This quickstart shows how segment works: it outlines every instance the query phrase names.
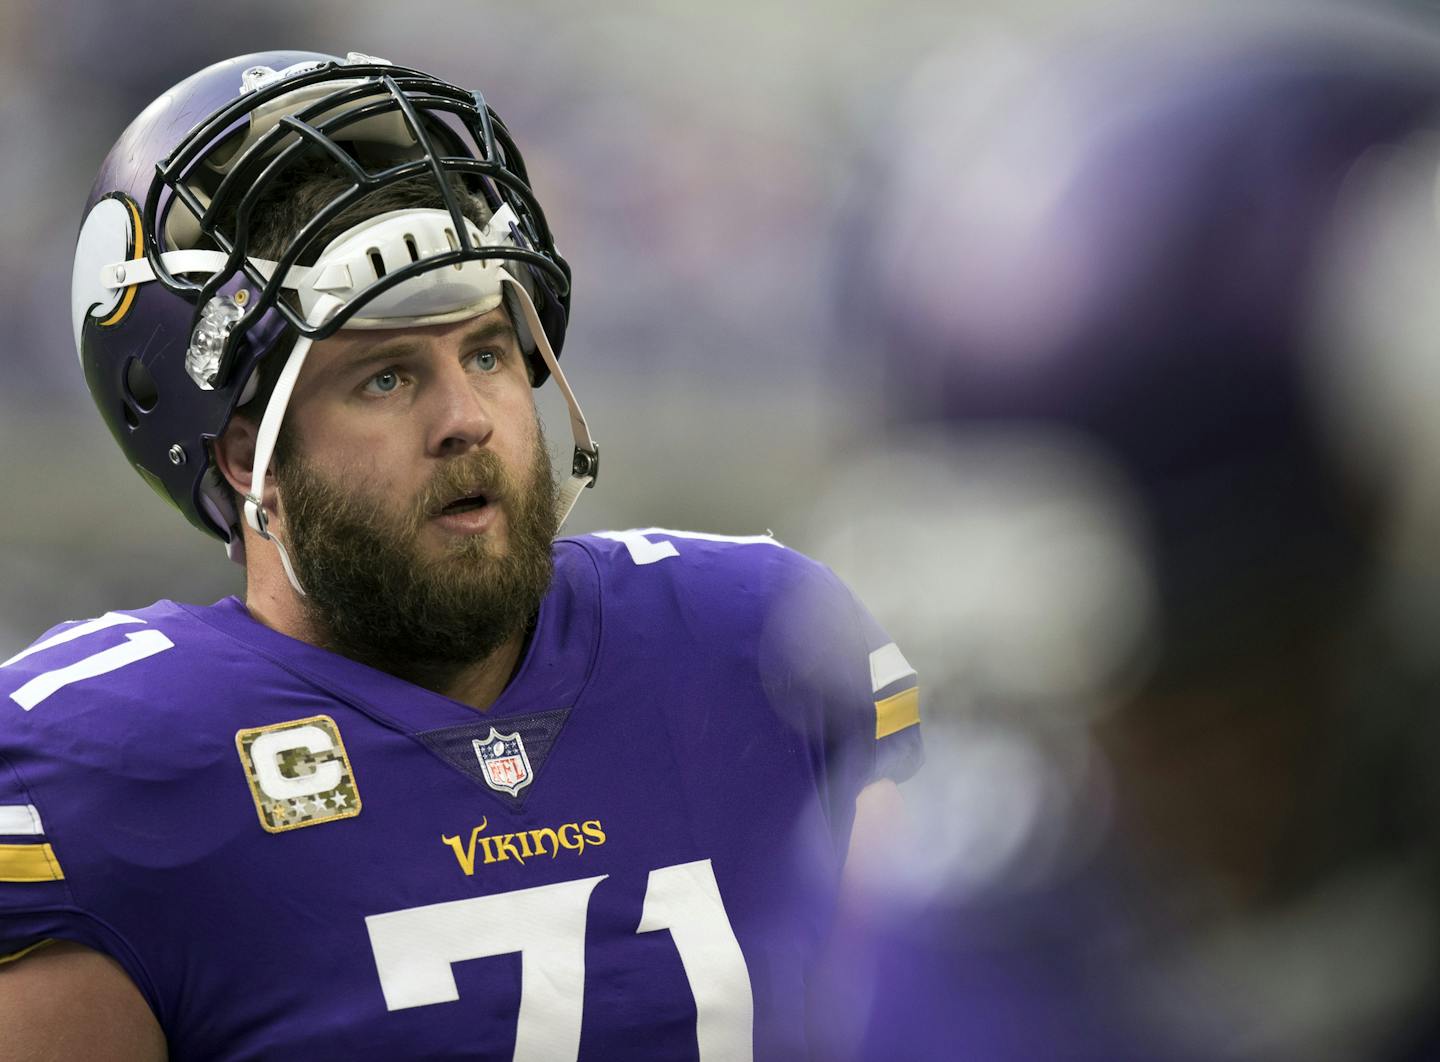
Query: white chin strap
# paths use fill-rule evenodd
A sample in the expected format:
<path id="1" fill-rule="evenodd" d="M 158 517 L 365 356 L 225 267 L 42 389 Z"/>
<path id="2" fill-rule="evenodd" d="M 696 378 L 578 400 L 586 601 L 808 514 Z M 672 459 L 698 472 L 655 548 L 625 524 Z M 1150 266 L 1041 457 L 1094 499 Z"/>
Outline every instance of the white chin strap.
<path id="1" fill-rule="evenodd" d="M 305 596 L 305 591 L 296 574 L 283 542 L 269 531 L 269 515 L 262 502 L 266 476 L 284 414 L 300 371 L 312 346 L 312 339 L 302 336 L 297 339 L 277 382 L 258 429 L 251 478 L 251 491 L 245 495 L 244 514 L 247 524 L 263 539 L 274 542 L 287 577 L 298 595 Z M 338 303 L 327 309 L 327 316 L 339 307 Z"/>

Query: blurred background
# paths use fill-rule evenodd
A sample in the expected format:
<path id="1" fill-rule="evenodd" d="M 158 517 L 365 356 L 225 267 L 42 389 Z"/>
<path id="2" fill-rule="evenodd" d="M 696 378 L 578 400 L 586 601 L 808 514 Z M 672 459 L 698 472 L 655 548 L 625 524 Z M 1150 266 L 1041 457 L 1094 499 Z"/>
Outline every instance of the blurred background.
<path id="1" fill-rule="evenodd" d="M 67 314 L 71 257 L 86 195 L 108 147 L 143 106 L 180 79 L 222 57 L 278 47 L 337 53 L 366 51 L 480 88 L 513 130 L 576 282 L 566 364 L 604 451 L 604 488 L 588 492 L 569 530 L 656 525 L 739 533 L 768 529 L 796 540 L 830 452 L 880 419 L 861 382 L 831 366 L 830 285 L 840 203 L 867 130 L 936 42 L 964 34 L 968 16 L 944 5 L 853 0 L 793 4 L 622 2 L 455 3 L 444 0 L 265 0 L 200 8 L 174 0 L 118 0 L 98 7 L 75 0 L 0 0 L 0 134 L 6 147 L 0 187 L 14 207 L 0 218 L 0 272 L 15 384 L 0 390 L 5 510 L 0 575 L 0 652 L 25 644 L 52 622 L 169 596 L 208 601 L 240 587 L 240 571 L 143 492 L 94 413 L 75 359 Z M 1040 24 L 1049 3 L 1029 5 Z M 564 429 L 558 404 L 548 422 Z"/>
<path id="2" fill-rule="evenodd" d="M 1 272 L 10 373 L 0 395 L 0 656 L 57 622 L 172 597 L 205 602 L 241 589 L 241 571 L 143 488 L 101 426 L 78 371 L 68 323 L 69 255 L 98 162 L 134 113 L 177 80 L 220 57 L 273 47 L 377 53 L 482 89 L 513 131 L 577 282 L 564 362 L 606 456 L 600 486 L 583 497 L 568 530 L 657 525 L 745 535 L 765 529 L 837 568 L 901 645 L 922 676 L 928 765 L 905 786 L 911 827 L 866 855 L 821 1034 L 825 1058 L 1405 1060 L 1440 1059 L 1440 416 L 1440 196 L 1440 13 L 1434 5 L 1009 3 L 836 0 L 787 4 L 270 2 L 196 10 L 172 1 L 0 0 Z"/>

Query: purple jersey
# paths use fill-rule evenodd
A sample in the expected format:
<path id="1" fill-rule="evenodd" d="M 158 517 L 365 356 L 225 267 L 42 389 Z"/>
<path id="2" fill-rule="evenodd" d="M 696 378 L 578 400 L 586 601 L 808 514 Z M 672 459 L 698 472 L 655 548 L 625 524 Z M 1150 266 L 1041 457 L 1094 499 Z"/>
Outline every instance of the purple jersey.
<path id="1" fill-rule="evenodd" d="M 283 1051 L 324 1058 L 791 1059 L 806 1053 L 806 979 L 828 926 L 858 791 L 874 778 L 904 776 L 920 757 L 914 674 L 884 632 L 828 570 L 764 537 L 728 539 L 649 529 L 559 540 L 555 578 L 519 671 L 485 713 L 259 625 L 235 598 L 204 608 L 168 602 L 57 628 L 0 669 L 0 956 L 51 938 L 74 940 L 115 957 L 149 1001 L 177 1059 L 266 1057 Z"/>

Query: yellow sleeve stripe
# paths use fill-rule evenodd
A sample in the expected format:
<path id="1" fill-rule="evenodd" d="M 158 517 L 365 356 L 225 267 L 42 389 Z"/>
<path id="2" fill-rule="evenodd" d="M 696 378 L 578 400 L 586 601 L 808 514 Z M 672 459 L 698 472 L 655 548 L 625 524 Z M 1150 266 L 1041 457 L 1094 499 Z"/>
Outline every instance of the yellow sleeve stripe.
<path id="1" fill-rule="evenodd" d="M 46 939 L 33 944 L 7 955 L 0 956 L 0 966 L 16 961 L 50 944 L 54 943 L 54 939 Z"/>
<path id="2" fill-rule="evenodd" d="M 891 696 L 875 702 L 876 714 L 876 739 L 878 740 L 919 723 L 919 689 L 915 685 Z"/>
<path id="3" fill-rule="evenodd" d="M 0 882 L 34 882 L 63 880 L 64 874 L 50 843 L 34 844 L 0 844 Z"/>

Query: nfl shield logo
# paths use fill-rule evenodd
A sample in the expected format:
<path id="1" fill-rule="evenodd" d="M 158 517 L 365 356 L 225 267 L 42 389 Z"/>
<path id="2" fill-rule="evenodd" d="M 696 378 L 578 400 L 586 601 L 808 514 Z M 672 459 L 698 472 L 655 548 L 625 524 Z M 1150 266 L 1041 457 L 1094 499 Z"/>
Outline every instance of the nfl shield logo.
<path id="1" fill-rule="evenodd" d="M 533 775 L 523 742 L 518 733 L 501 734 L 492 726 L 486 739 L 473 739 L 473 746 L 483 770 L 485 780 L 488 786 L 498 791 L 503 791 L 515 796 L 533 780 Z"/>

